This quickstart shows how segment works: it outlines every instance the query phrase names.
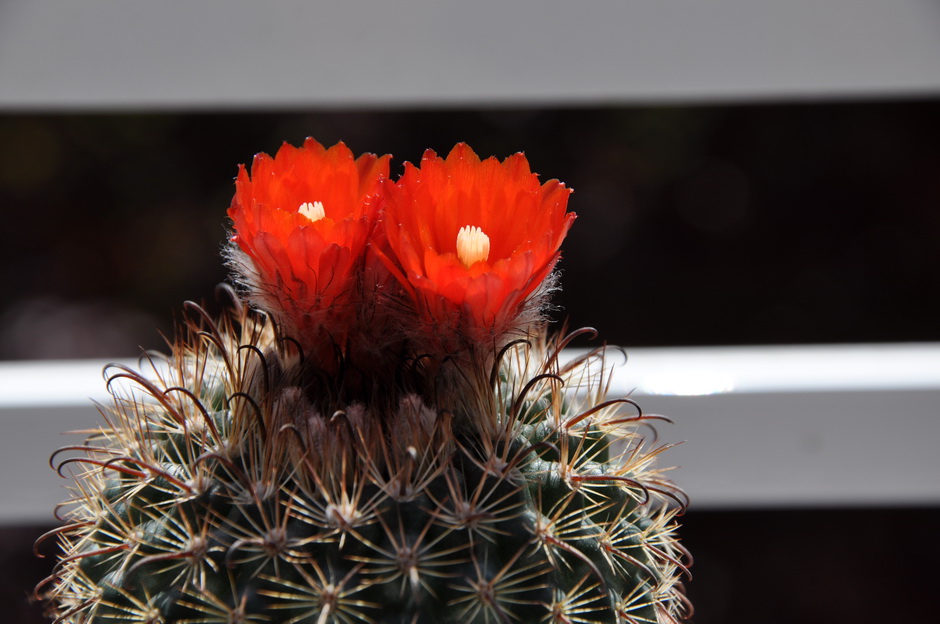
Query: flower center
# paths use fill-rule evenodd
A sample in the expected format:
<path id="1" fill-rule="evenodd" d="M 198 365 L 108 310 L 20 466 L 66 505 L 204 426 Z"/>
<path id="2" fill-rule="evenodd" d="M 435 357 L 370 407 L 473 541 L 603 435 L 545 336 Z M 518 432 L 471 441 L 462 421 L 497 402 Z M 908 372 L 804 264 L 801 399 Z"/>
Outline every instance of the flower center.
<path id="1" fill-rule="evenodd" d="M 325 217 L 325 212 L 323 203 L 319 201 L 313 202 L 305 202 L 300 205 L 298 212 L 312 222 L 315 222 Z"/>
<path id="2" fill-rule="evenodd" d="M 459 230 L 456 243 L 458 259 L 468 268 L 477 262 L 487 260 L 490 249 L 490 241 L 488 236 L 483 232 L 481 228 L 468 225 Z"/>

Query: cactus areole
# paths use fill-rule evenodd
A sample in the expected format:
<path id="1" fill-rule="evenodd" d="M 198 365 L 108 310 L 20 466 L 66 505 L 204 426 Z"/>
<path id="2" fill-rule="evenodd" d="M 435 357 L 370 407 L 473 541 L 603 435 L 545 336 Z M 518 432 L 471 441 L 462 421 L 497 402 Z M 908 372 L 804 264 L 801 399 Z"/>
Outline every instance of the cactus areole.
<path id="1" fill-rule="evenodd" d="M 146 355 L 139 371 L 113 366 L 107 372 L 114 403 L 102 410 L 104 422 L 84 443 L 64 448 L 53 457 L 61 474 L 72 477 L 72 498 L 59 510 L 65 525 L 53 531 L 63 550 L 53 574 L 36 589 L 57 622 L 220 623 L 608 622 L 663 623 L 683 621 L 691 612 L 681 587 L 690 559 L 675 535 L 685 498 L 654 463 L 662 449 L 646 438 L 650 419 L 630 398 L 605 397 L 605 353 L 602 348 L 569 362 L 559 357 L 572 335 L 547 335 L 543 313 L 563 241 L 576 216 L 566 209 L 571 191 L 556 180 L 540 183 L 522 154 L 482 160 L 464 143 L 443 158 L 430 151 L 395 182 L 389 178 L 389 156 L 355 156 L 341 143 L 327 149 L 310 138 L 299 148 L 285 144 L 273 158 L 263 153 L 238 172 L 230 214 L 232 234 L 226 253 L 236 287 L 222 287 L 232 303 L 218 319 L 191 302 L 167 356 Z"/>

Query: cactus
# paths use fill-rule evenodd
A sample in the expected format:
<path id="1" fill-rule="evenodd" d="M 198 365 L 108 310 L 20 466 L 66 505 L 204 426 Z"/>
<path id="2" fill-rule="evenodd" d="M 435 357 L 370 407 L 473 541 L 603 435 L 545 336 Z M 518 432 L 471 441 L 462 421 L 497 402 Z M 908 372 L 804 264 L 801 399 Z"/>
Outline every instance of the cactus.
<path id="1" fill-rule="evenodd" d="M 681 588 L 689 557 L 675 536 L 685 497 L 654 464 L 661 450 L 642 435 L 649 420 L 631 399 L 605 397 L 606 361 L 603 347 L 566 362 L 559 354 L 575 334 L 549 336 L 541 316 L 561 241 L 575 216 L 565 212 L 569 191 L 555 181 L 539 185 L 522 156 L 481 161 L 462 144 L 444 160 L 428 151 L 419 168 L 409 165 L 397 184 L 388 180 L 387 157 L 353 157 L 342 144 L 326 150 L 310 138 L 301 149 L 285 145 L 274 159 L 259 154 L 250 174 L 241 169 L 231 212 L 235 231 L 228 255 L 241 290 L 223 287 L 232 303 L 218 319 L 191 302 L 168 356 L 143 358 L 141 372 L 113 366 L 108 377 L 114 401 L 103 413 L 105 423 L 82 445 L 71 446 L 57 469 L 75 472 L 65 525 L 55 531 L 63 550 L 54 574 L 37 589 L 59 622 L 223 623 L 432 622 L 679 622 L 691 611 Z M 435 239 L 435 224 L 445 222 L 450 243 Z M 497 219 L 522 221 L 514 230 Z M 478 207 L 499 206 L 496 216 Z M 422 245 L 440 254 L 417 254 Z M 441 210 L 463 212 L 444 219 Z"/>

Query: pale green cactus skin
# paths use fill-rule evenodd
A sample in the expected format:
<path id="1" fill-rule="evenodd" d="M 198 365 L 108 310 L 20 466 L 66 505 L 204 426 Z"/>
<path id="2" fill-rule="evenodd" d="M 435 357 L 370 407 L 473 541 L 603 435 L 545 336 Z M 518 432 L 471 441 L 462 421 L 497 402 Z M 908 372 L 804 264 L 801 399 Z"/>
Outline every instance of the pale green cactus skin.
<path id="1" fill-rule="evenodd" d="M 86 443 L 59 455 L 60 472 L 74 472 L 73 497 L 58 535 L 64 551 L 55 572 L 40 588 L 58 622 L 220 623 L 485 622 L 679 622 L 689 614 L 680 579 L 687 573 L 688 557 L 675 536 L 684 496 L 654 465 L 660 450 L 643 437 L 648 420 L 630 400 L 606 400 L 603 385 L 606 367 L 602 350 L 561 368 L 556 353 L 563 341 L 510 344 L 490 365 L 466 376 L 423 361 L 402 364 L 409 372 L 397 387 L 353 396 L 326 392 L 337 381 L 312 375 L 286 341 L 279 340 L 264 316 L 239 308 L 215 323 L 199 310 L 169 357 L 141 373 L 113 368 L 113 405 L 102 411 L 106 422 Z"/>

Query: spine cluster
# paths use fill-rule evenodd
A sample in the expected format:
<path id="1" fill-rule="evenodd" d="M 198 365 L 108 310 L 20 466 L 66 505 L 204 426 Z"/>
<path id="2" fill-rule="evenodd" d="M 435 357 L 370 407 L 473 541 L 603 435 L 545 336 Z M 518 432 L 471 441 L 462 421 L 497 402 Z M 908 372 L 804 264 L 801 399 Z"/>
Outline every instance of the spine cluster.
<path id="1" fill-rule="evenodd" d="M 63 449 L 57 469 L 75 471 L 74 492 L 58 534 L 64 552 L 55 572 L 39 590 L 51 603 L 57 621 L 73 623 L 120 621 L 163 622 L 678 622 L 687 611 L 680 582 L 689 561 L 676 536 L 676 519 L 684 507 L 683 496 L 654 464 L 663 448 L 649 446 L 641 427 L 661 417 L 643 415 L 629 399 L 609 400 L 603 395 L 603 350 L 561 367 L 557 357 L 562 341 L 512 345 L 504 353 L 493 377 L 494 411 L 484 415 L 493 425 L 471 432 L 419 396 L 404 394 L 395 409 L 376 410 L 358 401 L 325 413 L 278 363 L 283 356 L 271 323 L 263 316 L 243 309 L 217 323 L 198 313 L 168 360 L 150 360 L 148 374 L 121 369 L 110 371 L 115 403 L 105 414 L 106 424 L 84 444 Z"/>

